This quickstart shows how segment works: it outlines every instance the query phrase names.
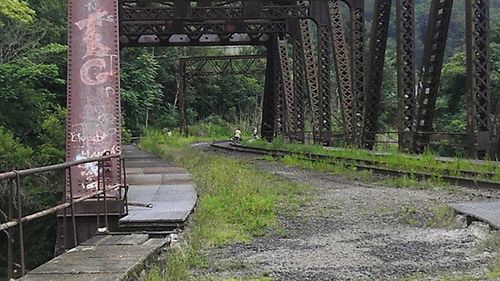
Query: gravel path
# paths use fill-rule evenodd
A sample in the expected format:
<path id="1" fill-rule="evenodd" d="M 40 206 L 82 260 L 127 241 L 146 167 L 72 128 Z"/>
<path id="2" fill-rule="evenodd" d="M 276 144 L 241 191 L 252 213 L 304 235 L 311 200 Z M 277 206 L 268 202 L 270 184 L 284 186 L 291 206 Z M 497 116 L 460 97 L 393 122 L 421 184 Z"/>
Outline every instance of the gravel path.
<path id="1" fill-rule="evenodd" d="M 263 161 L 254 161 L 258 168 L 275 174 L 286 179 L 307 184 L 313 186 L 313 192 L 306 204 L 296 215 L 282 214 L 279 220 L 285 231 L 257 239 L 250 244 L 238 244 L 208 252 L 211 264 L 208 269 L 199 272 L 200 275 L 209 275 L 222 278 L 232 277 L 267 276 L 277 280 L 400 280 L 407 277 L 423 277 L 427 280 L 435 280 L 441 277 L 460 275 L 480 275 L 487 271 L 487 267 L 496 254 L 482 249 L 480 236 L 489 231 L 478 232 L 476 227 L 447 229 L 428 227 L 434 215 L 434 210 L 451 202 L 500 199 L 500 193 L 487 191 L 437 191 L 391 188 L 350 181 L 322 173 L 317 173 Z M 487 234 L 486 239 L 493 234 Z"/>

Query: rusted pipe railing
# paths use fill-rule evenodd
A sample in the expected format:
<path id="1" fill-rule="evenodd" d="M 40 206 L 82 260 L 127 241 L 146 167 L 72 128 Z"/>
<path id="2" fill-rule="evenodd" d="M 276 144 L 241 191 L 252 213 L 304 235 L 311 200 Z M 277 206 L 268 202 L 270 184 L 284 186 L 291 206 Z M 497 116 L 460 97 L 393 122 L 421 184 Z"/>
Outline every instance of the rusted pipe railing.
<path id="1" fill-rule="evenodd" d="M 67 208 L 87 200 L 96 196 L 104 193 L 104 190 L 100 189 L 102 190 L 95 191 L 88 194 L 77 199 L 73 200 L 73 202 L 67 202 L 44 210 L 21 218 L 21 223 L 28 222 L 48 215 Z M 19 224 L 19 218 L 2 224 L 0 224 L 0 231 L 6 230 Z M 123 185 L 119 184 L 120 185 L 114 185 L 106 191 L 113 191 L 119 189 Z"/>
<path id="2" fill-rule="evenodd" d="M 117 157 L 121 164 L 121 169 L 124 169 L 125 164 L 123 159 L 120 154 L 115 154 L 111 155 L 107 151 L 104 156 L 90 158 L 53 165 L 3 173 L 0 173 L 0 181 L 5 180 L 10 180 L 8 195 L 8 221 L 0 224 L 0 231 L 4 231 L 7 235 L 8 244 L 7 253 L 8 258 L 7 273 L 8 278 L 13 277 L 15 273 L 14 268 L 14 259 L 13 246 L 14 242 L 13 232 L 13 228 L 18 226 L 19 230 L 20 274 L 25 275 L 26 269 L 23 223 L 32 221 L 39 218 L 64 210 L 63 227 L 64 245 L 67 246 L 67 228 L 66 224 L 67 214 L 67 208 L 70 208 L 73 234 L 73 246 L 78 245 L 77 234 L 77 229 L 74 206 L 97 196 L 98 205 L 102 194 L 104 198 L 104 213 L 107 232 L 109 229 L 108 221 L 107 198 L 107 192 L 112 191 L 119 190 L 120 200 L 127 200 L 127 187 L 123 186 L 122 182 L 126 182 L 126 176 L 120 177 L 119 183 L 106 188 L 106 162 Z M 64 169 L 66 173 L 66 188 L 63 203 L 58 205 L 23 217 L 21 189 L 21 177 L 42 173 L 55 171 Z M 71 182 L 71 168 L 75 166 L 93 162 L 97 162 L 99 167 L 97 177 L 98 189 L 79 198 L 75 199 L 73 193 L 73 189 L 69 185 Z M 99 219 L 100 215 L 98 212 L 97 217 L 97 226 L 100 226 Z M 17 214 L 14 214 L 14 205 L 17 205 Z M 125 194 L 123 199 L 121 189 L 125 189 Z"/>
<path id="3" fill-rule="evenodd" d="M 109 155 L 97 157 L 74 161 L 53 165 L 41 167 L 27 169 L 23 170 L 6 172 L 4 173 L 0 173 L 0 180 L 10 179 L 14 179 L 18 175 L 21 177 L 35 174 L 59 170 L 67 168 L 78 165 L 83 164 L 108 160 L 115 158 L 119 158 L 122 156 L 119 154 L 113 154 Z"/>

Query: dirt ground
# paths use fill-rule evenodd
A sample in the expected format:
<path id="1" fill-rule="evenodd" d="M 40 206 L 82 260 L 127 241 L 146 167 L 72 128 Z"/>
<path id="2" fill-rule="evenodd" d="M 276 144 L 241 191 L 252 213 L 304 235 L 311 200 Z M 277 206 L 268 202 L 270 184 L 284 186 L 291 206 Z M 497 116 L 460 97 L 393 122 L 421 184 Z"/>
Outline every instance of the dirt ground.
<path id="1" fill-rule="evenodd" d="M 498 253 L 484 246 L 484 241 L 499 233 L 490 232 L 487 226 L 475 223 L 468 228 L 457 222 L 456 227 L 430 227 L 437 208 L 453 202 L 492 200 L 500 200 L 500 192 L 460 189 L 448 191 L 401 189 L 352 181 L 326 174 L 308 171 L 255 159 L 255 164 L 258 168 L 275 174 L 285 179 L 311 185 L 312 189 L 304 206 L 296 213 L 281 214 L 279 220 L 283 230 L 262 238 L 258 238 L 250 244 L 238 244 L 208 252 L 211 267 L 198 274 L 224 278 L 244 278 L 254 276 L 267 276 L 277 280 L 399 280 L 418 277 L 427 280 L 437 280 L 444 277 L 468 275 L 479 276 L 487 272 L 489 264 Z"/>

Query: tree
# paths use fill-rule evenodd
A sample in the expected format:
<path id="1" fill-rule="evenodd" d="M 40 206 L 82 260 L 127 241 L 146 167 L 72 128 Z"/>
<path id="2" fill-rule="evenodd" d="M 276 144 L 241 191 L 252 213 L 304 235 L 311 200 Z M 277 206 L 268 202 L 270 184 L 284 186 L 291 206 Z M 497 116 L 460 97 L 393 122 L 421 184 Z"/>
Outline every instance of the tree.
<path id="1" fill-rule="evenodd" d="M 5 22 L 10 20 L 22 24 L 29 24 L 33 22 L 35 15 L 35 13 L 26 2 L 17 0 L 0 0 L 0 28 L 4 27 Z"/>

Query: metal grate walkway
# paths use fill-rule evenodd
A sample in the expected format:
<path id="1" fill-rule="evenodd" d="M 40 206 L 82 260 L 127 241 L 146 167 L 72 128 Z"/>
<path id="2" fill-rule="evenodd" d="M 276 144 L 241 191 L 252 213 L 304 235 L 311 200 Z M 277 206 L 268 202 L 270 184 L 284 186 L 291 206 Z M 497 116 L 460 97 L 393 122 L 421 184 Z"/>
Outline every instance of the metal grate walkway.
<path id="1" fill-rule="evenodd" d="M 488 223 L 495 228 L 500 229 L 500 202 L 476 202 L 474 203 L 460 203 L 450 204 L 450 207 L 454 209 L 457 212 L 474 218 Z"/>

